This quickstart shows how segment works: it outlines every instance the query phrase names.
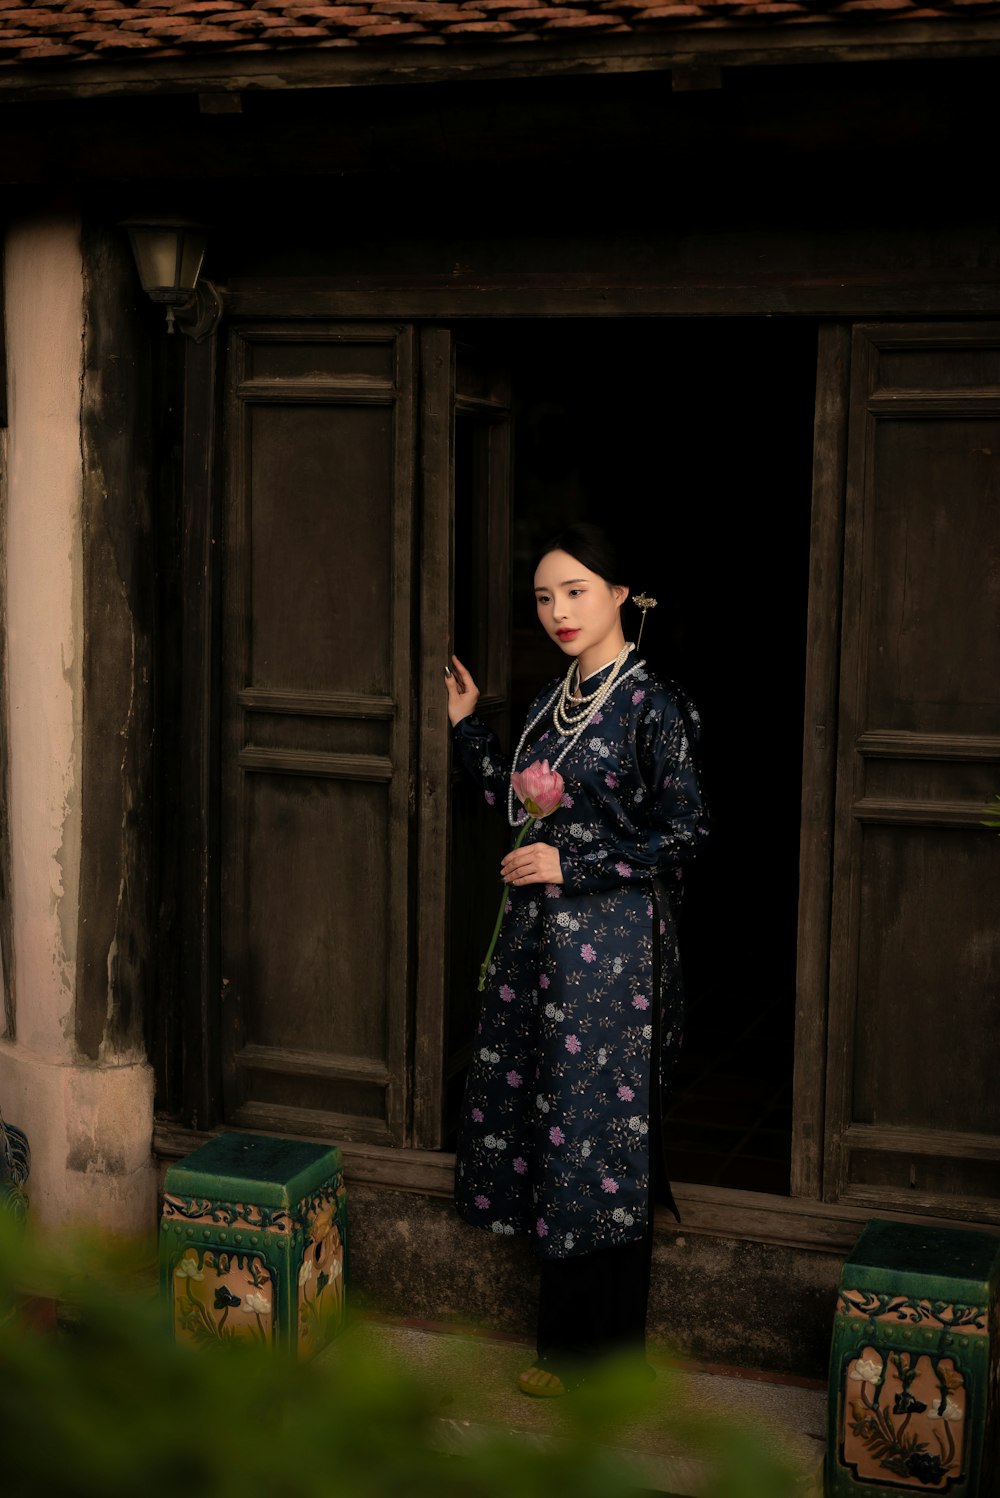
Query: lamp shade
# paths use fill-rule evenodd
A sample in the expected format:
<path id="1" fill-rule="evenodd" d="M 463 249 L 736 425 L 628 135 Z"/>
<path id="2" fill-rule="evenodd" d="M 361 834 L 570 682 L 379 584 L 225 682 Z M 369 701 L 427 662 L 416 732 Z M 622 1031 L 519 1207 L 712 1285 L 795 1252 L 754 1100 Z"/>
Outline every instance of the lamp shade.
<path id="1" fill-rule="evenodd" d="M 124 225 L 129 235 L 143 290 L 156 302 L 180 304 L 188 300 L 196 287 L 206 247 L 206 233 L 202 226 L 185 221 L 166 218 L 146 221 L 129 220 Z"/>

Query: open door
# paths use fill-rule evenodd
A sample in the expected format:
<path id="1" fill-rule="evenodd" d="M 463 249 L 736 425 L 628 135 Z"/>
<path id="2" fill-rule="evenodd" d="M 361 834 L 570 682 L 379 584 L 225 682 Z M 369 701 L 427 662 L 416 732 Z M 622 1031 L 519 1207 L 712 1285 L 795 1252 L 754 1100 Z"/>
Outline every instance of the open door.
<path id="1" fill-rule="evenodd" d="M 285 321 L 235 325 L 229 341 L 222 760 L 223 853 L 222 930 L 224 1100 L 227 1124 L 400 1146 L 407 1142 L 409 1111 L 410 938 L 415 761 L 412 646 L 415 520 L 413 510 L 416 447 L 414 334 L 410 325 Z"/>
<path id="2" fill-rule="evenodd" d="M 442 670 L 454 650 L 471 670 L 481 690 L 478 712 L 507 745 L 509 736 L 511 551 L 510 534 L 511 435 L 510 384 L 501 359 L 460 332 L 430 327 L 421 333 L 421 443 L 423 540 L 421 562 L 421 776 L 418 899 L 419 918 L 414 1143 L 438 1149 L 452 1134 L 478 1012 L 477 976 L 499 894 L 498 866 L 506 843 L 504 824 L 461 773 L 452 769 Z"/>
<path id="3" fill-rule="evenodd" d="M 996 1084 L 996 1010 L 1000 976 L 1000 845 L 982 823 L 982 809 L 1000 786 L 1000 326 L 973 323 L 860 326 L 854 330 L 851 375 L 832 943 L 825 1197 L 870 1207 L 1000 1221 L 1000 1091 Z"/>

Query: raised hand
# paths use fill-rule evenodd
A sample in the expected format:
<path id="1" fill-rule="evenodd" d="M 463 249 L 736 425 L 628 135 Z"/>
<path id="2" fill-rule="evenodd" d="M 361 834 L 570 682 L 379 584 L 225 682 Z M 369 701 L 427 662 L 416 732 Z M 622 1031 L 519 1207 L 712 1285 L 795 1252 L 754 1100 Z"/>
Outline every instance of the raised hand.
<path id="1" fill-rule="evenodd" d="M 453 654 L 451 668 L 445 667 L 445 682 L 448 695 L 448 716 L 452 726 L 474 713 L 480 695 L 479 690 L 467 668 Z"/>

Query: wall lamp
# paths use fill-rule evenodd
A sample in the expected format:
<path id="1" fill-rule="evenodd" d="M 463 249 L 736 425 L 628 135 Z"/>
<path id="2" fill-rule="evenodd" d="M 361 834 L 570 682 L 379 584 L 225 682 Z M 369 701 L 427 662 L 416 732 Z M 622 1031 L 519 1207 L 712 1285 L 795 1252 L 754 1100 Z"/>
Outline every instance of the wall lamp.
<path id="1" fill-rule="evenodd" d="M 222 296 L 211 282 L 199 278 L 206 245 L 206 233 L 203 226 L 179 219 L 164 217 L 153 220 L 128 220 L 121 225 L 128 233 L 143 290 L 154 302 L 165 305 L 168 332 L 173 334 L 175 321 L 184 332 L 198 342 L 215 332 L 223 311 Z"/>

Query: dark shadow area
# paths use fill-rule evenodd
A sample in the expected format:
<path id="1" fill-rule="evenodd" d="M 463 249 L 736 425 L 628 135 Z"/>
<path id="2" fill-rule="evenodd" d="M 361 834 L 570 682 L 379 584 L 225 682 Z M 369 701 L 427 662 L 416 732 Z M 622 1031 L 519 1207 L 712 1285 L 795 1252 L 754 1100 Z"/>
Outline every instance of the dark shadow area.
<path id="1" fill-rule="evenodd" d="M 534 554 L 549 535 L 568 520 L 590 517 L 623 532 L 637 563 L 632 586 L 660 600 L 648 617 L 641 651 L 661 674 L 680 683 L 702 711 L 704 776 L 714 829 L 711 850 L 689 876 L 680 923 L 688 999 L 687 1035 L 668 1130 L 668 1167 L 674 1180 L 787 1193 L 789 1180 L 805 632 L 816 340 L 816 325 L 786 320 L 719 320 L 517 323 L 500 329 L 513 378 L 515 429 L 512 722 L 517 726 L 539 685 L 564 669 L 563 659 L 539 629 L 531 593 Z M 627 636 L 634 637 L 638 614 L 626 617 Z"/>

